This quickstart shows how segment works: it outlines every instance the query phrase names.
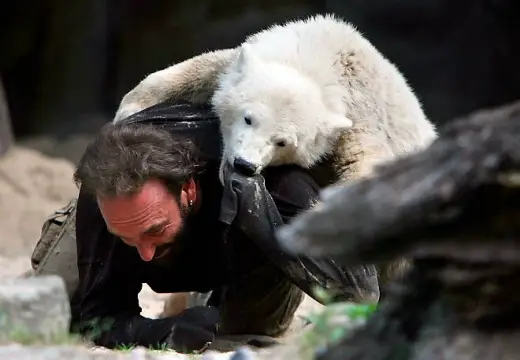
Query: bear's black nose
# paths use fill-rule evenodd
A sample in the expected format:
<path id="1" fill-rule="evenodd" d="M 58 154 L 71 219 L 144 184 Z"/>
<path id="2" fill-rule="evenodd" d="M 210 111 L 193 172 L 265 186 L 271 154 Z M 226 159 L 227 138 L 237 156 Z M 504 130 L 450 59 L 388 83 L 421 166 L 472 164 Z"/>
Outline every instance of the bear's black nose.
<path id="1" fill-rule="evenodd" d="M 258 166 L 245 160 L 242 158 L 236 158 L 234 161 L 233 166 L 234 168 L 244 175 L 249 176 L 253 176 L 256 172 Z"/>

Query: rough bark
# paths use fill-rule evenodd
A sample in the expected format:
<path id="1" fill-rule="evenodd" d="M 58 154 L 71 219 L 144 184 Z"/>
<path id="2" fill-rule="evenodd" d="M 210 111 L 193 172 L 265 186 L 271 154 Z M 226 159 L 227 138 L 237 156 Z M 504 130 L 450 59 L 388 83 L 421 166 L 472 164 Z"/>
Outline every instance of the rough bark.
<path id="1" fill-rule="evenodd" d="M 346 263 L 387 260 L 407 251 L 411 245 L 430 238 L 461 237 L 458 233 L 470 235 L 474 239 L 498 231 L 490 225 L 498 222 L 511 231 L 518 230 L 520 224 L 515 223 L 520 185 L 520 102 L 501 109 L 483 112 L 458 121 L 440 130 L 440 138 L 424 151 L 380 167 L 377 176 L 345 186 L 328 189 L 323 192 L 323 204 L 315 209 L 302 214 L 280 233 L 281 242 L 291 251 L 313 256 L 333 256 Z"/>
<path id="2" fill-rule="evenodd" d="M 520 297 L 515 290 L 520 280 L 520 102 L 491 111 L 484 111 L 456 121 L 442 130 L 440 138 L 425 151 L 381 167 L 376 176 L 326 193 L 320 209 L 303 214 L 282 232 L 281 239 L 286 245 L 308 255 L 333 255 L 346 264 L 393 259 L 399 255 L 412 259 L 412 266 L 404 280 L 394 282 L 389 288 L 387 297 L 366 325 L 316 357 L 320 360 L 432 360 L 436 359 L 459 360 L 494 360 L 517 359 L 520 352 Z"/>

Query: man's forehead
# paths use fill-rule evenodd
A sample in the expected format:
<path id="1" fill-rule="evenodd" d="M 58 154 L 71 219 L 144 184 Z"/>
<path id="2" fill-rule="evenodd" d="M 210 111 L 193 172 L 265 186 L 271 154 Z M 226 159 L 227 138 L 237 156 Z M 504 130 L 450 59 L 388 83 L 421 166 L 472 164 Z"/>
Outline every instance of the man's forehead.
<path id="1" fill-rule="evenodd" d="M 154 234 L 163 231 L 164 229 L 169 223 L 168 219 L 162 219 L 151 223 L 151 226 L 145 223 L 141 224 L 131 222 L 126 224 L 126 226 L 121 227 L 121 224 L 115 223 L 115 227 L 110 224 L 112 223 L 107 222 L 107 230 L 114 235 L 121 237 L 125 237 L 125 235 L 120 233 L 120 229 L 128 230 L 129 224 L 133 232 L 137 230 L 140 234 Z"/>
<path id="2" fill-rule="evenodd" d="M 133 213 L 138 213 L 156 204 L 161 203 L 166 201 L 170 202 L 175 200 L 168 190 L 168 189 L 161 181 L 150 180 L 145 183 L 137 193 L 127 196 L 106 197 L 98 196 L 97 199 L 98 205 L 104 217 L 114 221 L 121 218 L 125 218 Z"/>
<path id="3" fill-rule="evenodd" d="M 165 197 L 169 195 L 169 191 L 162 181 L 155 180 L 147 180 L 143 185 L 137 192 L 130 195 L 108 197 L 100 195 L 97 195 L 98 204 L 132 204 L 137 202 L 153 200 L 160 198 Z"/>

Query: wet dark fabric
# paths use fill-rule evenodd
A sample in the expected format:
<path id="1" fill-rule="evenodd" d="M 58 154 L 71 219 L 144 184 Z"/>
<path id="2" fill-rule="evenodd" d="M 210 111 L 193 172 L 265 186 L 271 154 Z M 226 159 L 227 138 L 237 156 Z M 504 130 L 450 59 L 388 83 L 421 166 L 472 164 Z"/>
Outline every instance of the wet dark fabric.
<path id="1" fill-rule="evenodd" d="M 272 189 L 269 177 L 273 170 L 265 172 L 264 175 L 248 176 L 236 171 L 228 164 L 225 168 L 225 176 L 226 180 L 220 218 L 225 224 L 237 226 L 248 238 L 252 239 L 269 258 L 275 264 L 301 289 L 312 297 L 319 301 L 314 295 L 314 287 L 318 286 L 329 291 L 331 295 L 338 299 L 359 302 L 365 300 L 377 300 L 379 294 L 375 268 L 371 266 L 361 266 L 345 269 L 331 259 L 313 259 L 305 257 L 294 257 L 284 252 L 274 236 L 276 229 L 290 221 L 281 214 L 287 212 L 295 215 L 300 211 L 311 206 L 318 197 L 319 187 L 307 173 L 307 186 L 296 180 L 294 184 L 289 183 L 283 184 L 283 188 Z M 285 202 L 277 204 L 273 197 L 285 198 Z M 300 207 L 301 199 L 309 199 L 305 207 Z M 300 204 L 294 202 L 297 197 Z"/>
<path id="2" fill-rule="evenodd" d="M 114 347 L 120 344 L 158 345 L 164 342 L 178 318 L 148 319 L 140 315 L 138 296 L 144 282 L 159 294 L 190 291 L 204 292 L 215 290 L 210 302 L 221 311 L 221 334 L 255 333 L 274 336 L 286 329 L 302 297 L 301 289 L 312 295 L 310 291 L 315 283 L 339 290 L 344 299 L 359 298 L 378 291 L 375 271 L 370 266 L 346 271 L 332 262 L 325 260 L 296 259 L 285 256 L 277 246 L 273 231 L 275 227 L 287 222 L 299 212 L 309 207 L 316 199 L 319 188 L 309 173 L 296 166 L 274 167 L 265 171 L 264 177 L 248 178 L 236 173 L 230 173 L 224 190 L 218 180 L 218 160 L 220 152 L 218 122 L 207 109 L 186 105 L 161 105 L 149 111 L 149 116 L 138 114 L 127 121 L 152 122 L 158 126 L 166 127 L 180 136 L 189 136 L 205 153 L 206 170 L 198 179 L 203 201 L 200 210 L 187 218 L 183 233 L 176 241 L 168 260 L 143 262 L 136 251 L 108 232 L 94 197 L 80 190 L 77 206 L 76 229 L 79 277 L 78 288 L 71 301 L 73 321 L 72 330 L 90 334 L 99 346 Z"/>

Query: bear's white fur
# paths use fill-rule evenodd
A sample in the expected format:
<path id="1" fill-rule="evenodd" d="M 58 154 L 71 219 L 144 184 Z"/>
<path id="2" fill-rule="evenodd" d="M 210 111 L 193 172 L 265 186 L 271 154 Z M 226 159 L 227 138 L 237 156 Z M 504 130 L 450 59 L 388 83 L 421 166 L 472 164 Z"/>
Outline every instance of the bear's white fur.
<path id="1" fill-rule="evenodd" d="M 369 175 L 377 164 L 426 147 L 437 136 L 434 127 L 427 119 L 418 100 L 400 71 L 351 25 L 329 15 L 320 15 L 301 21 L 293 21 L 271 27 L 249 37 L 239 48 L 222 50 L 203 54 L 147 76 L 139 85 L 125 95 L 116 114 L 115 122 L 135 112 L 170 98 L 198 103 L 211 102 L 220 119 L 224 146 L 223 160 L 232 162 L 238 157 L 258 166 L 258 171 L 269 165 L 293 163 L 309 168 L 328 156 L 338 177 L 345 181 Z"/>

